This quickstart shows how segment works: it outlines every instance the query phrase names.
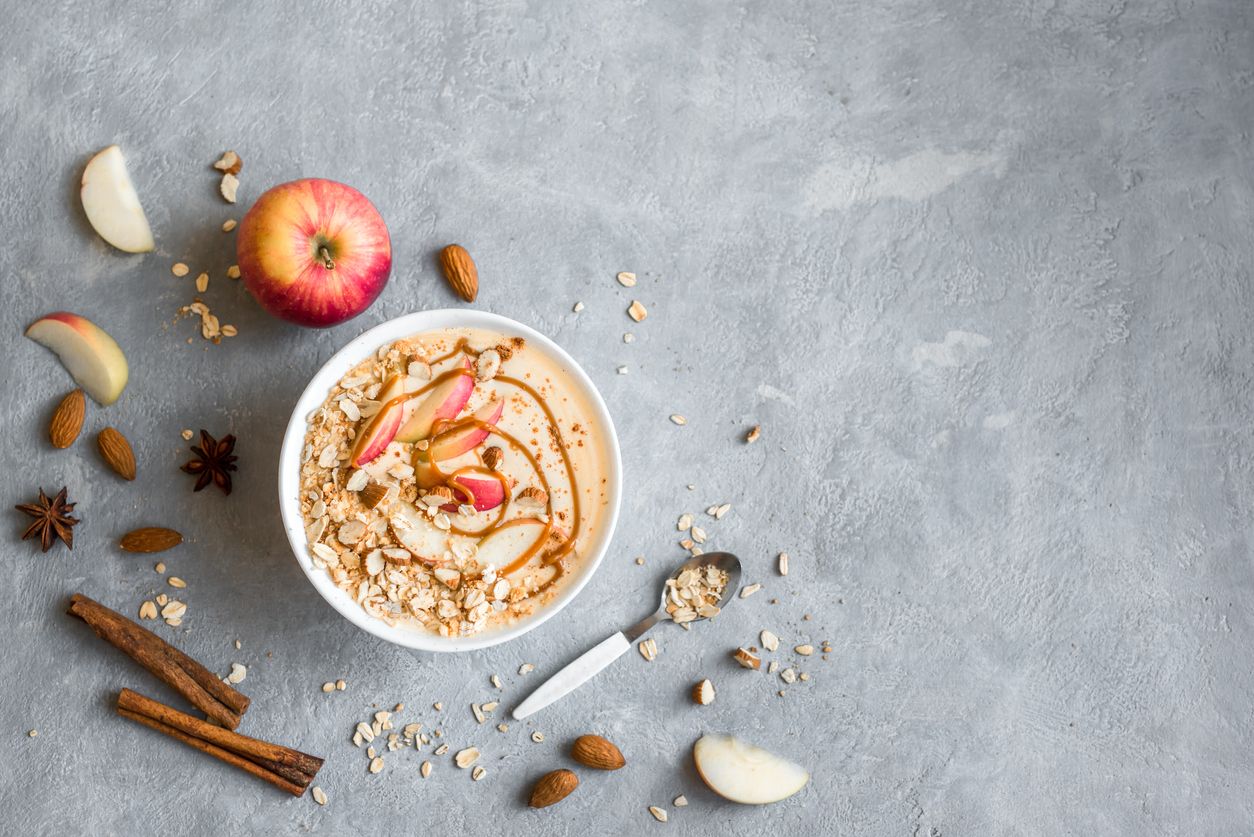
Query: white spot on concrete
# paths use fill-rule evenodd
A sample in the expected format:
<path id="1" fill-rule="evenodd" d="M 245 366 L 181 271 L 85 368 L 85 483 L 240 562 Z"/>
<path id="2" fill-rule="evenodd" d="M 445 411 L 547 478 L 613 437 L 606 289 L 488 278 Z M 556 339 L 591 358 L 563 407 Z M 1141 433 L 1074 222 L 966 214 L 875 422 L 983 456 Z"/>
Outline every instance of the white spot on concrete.
<path id="1" fill-rule="evenodd" d="M 891 198 L 917 202 L 941 193 L 968 176 L 989 172 L 999 178 L 1005 174 L 1007 158 L 1001 154 L 965 152 L 948 153 L 934 148 L 919 151 L 894 161 L 885 162 L 862 158 L 828 162 L 816 169 L 805 186 L 805 198 L 808 206 L 818 212 L 847 209 L 857 204 Z"/>
<path id="2" fill-rule="evenodd" d="M 1016 413 L 1014 410 L 990 415 L 984 418 L 982 423 L 984 428 L 990 430 L 1002 430 L 1014 423 L 1016 417 Z"/>
<path id="3" fill-rule="evenodd" d="M 796 407 L 796 402 L 792 397 L 783 391 L 771 385 L 763 383 L 757 389 L 758 394 L 764 399 L 781 401 L 791 406 Z"/>
<path id="4" fill-rule="evenodd" d="M 947 332 L 943 342 L 925 342 L 913 347 L 912 356 L 916 370 L 927 364 L 939 367 L 958 367 L 974 359 L 985 348 L 991 345 L 991 340 L 981 334 L 957 330 L 952 330 Z"/>

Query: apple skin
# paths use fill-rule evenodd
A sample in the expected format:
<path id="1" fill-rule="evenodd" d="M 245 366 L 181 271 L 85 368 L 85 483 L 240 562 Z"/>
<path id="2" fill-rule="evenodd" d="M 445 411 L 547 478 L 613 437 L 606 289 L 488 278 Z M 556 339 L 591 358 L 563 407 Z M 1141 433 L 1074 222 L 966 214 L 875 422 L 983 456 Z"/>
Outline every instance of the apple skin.
<path id="1" fill-rule="evenodd" d="M 265 310 L 277 317 L 307 327 L 330 327 L 360 314 L 374 302 L 388 281 L 392 264 L 391 245 L 387 227 L 374 205 L 356 189 L 334 181 L 312 178 L 283 183 L 265 192 L 244 216 L 237 233 L 237 262 L 248 290 Z M 332 266 L 328 268 L 324 248 Z"/>
<path id="2" fill-rule="evenodd" d="M 382 454 L 395 436 L 404 415 L 404 403 L 380 410 L 372 419 L 358 437 L 350 459 L 350 464 L 354 467 L 360 467 L 372 461 Z M 403 393 L 404 378 L 400 376 L 391 376 L 384 384 L 377 399 L 385 405 Z"/>
<path id="3" fill-rule="evenodd" d="M 125 357 L 115 340 L 105 331 L 86 318 L 69 312 L 54 312 L 32 323 L 25 332 L 26 336 L 56 353 L 61 362 L 77 383 L 96 401 L 103 406 L 114 403 L 126 386 L 129 376 L 129 368 Z"/>
<path id="4" fill-rule="evenodd" d="M 470 476 L 462 476 L 457 478 L 457 483 L 466 487 L 474 495 L 474 507 L 476 511 L 486 511 L 497 508 L 505 500 L 505 490 L 500 480 L 491 477 L 485 478 Z M 441 509 L 447 512 L 457 512 L 461 503 L 468 499 L 456 486 L 450 485 L 458 502 L 444 504 Z"/>

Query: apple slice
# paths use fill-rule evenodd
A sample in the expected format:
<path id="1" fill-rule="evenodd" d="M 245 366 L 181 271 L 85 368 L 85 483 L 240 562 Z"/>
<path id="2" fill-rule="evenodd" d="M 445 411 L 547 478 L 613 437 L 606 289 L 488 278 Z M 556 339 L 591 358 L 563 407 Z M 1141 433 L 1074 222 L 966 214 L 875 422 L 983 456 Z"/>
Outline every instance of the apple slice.
<path id="1" fill-rule="evenodd" d="M 413 458 L 416 480 L 421 488 L 431 488 L 444 483 L 444 478 L 433 465 L 471 451 L 490 435 L 490 430 L 480 427 L 478 423 L 467 423 L 437 435 L 426 450 L 416 450 Z M 473 414 L 473 418 L 482 423 L 494 426 L 503 413 L 504 399 L 493 399 Z"/>
<path id="2" fill-rule="evenodd" d="M 808 783 L 809 775 L 802 767 L 729 735 L 706 734 L 696 741 L 693 750 L 694 763 L 701 777 L 713 791 L 731 801 L 746 804 L 767 804 L 783 800 L 797 793 Z"/>
<path id="3" fill-rule="evenodd" d="M 411 413 L 396 435 L 397 441 L 413 443 L 429 437 L 433 426 L 438 420 L 450 420 L 456 417 L 464 408 L 474 389 L 474 377 L 469 371 L 469 361 L 463 360 L 463 374 L 456 375 L 432 388 L 425 398 Z"/>
<path id="4" fill-rule="evenodd" d="M 405 376 L 392 375 L 385 382 L 379 393 L 377 400 L 384 406 L 375 414 L 357 439 L 350 461 L 354 467 L 360 467 L 372 461 L 382 454 L 393 439 L 401 425 L 404 412 L 404 402 L 388 404 L 404 393 Z"/>
<path id="5" fill-rule="evenodd" d="M 155 246 L 151 230 L 127 170 L 124 159 L 118 145 L 111 145 L 94 155 L 86 166 L 82 178 L 80 195 L 85 212 L 92 227 L 106 242 L 123 251 L 131 253 L 151 252 Z"/>
<path id="6" fill-rule="evenodd" d="M 474 498 L 474 507 L 476 511 L 485 511 L 497 508 L 505 500 L 505 489 L 501 481 L 492 477 L 479 477 L 466 475 L 457 477 L 456 482 L 470 491 Z M 443 505 L 441 509 L 447 512 L 458 512 L 460 505 L 465 503 L 469 498 L 460 490 L 456 486 L 450 485 L 454 493 L 456 502 Z"/>
<path id="7" fill-rule="evenodd" d="M 85 318 L 69 312 L 54 312 L 33 323 L 25 332 L 26 336 L 53 351 L 77 383 L 99 404 L 106 406 L 115 402 L 127 384 L 129 373 L 127 361 L 116 341 L 107 333 Z"/>

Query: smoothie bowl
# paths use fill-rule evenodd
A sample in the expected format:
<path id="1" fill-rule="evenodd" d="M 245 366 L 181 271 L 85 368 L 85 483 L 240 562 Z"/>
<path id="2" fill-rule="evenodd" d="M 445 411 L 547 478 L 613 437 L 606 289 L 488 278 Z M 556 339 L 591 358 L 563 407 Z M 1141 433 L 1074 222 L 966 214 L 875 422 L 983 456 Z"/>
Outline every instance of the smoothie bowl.
<path id="1" fill-rule="evenodd" d="M 279 464 L 280 507 L 287 536 L 305 574 L 327 602 L 357 626 L 387 641 L 423 651 L 461 651 L 487 647 L 517 637 L 554 615 L 579 592 L 602 560 L 615 528 L 621 493 L 621 463 L 616 434 L 604 403 L 584 371 L 550 339 L 508 318 L 478 311 L 438 310 L 406 315 L 365 332 L 328 361 L 314 377 L 296 405 L 286 431 Z"/>

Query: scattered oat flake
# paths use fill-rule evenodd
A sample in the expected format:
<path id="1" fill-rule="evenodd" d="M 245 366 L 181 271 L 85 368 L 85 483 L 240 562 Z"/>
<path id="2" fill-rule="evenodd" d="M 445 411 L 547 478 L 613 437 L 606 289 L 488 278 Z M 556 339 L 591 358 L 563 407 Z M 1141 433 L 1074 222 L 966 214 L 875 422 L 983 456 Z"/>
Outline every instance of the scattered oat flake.
<path id="1" fill-rule="evenodd" d="M 802 644 L 795 647 L 793 651 L 802 656 L 809 656 L 813 654 L 814 650 L 813 646 L 808 644 Z"/>
<path id="2" fill-rule="evenodd" d="M 509 725 L 506 723 L 500 723 L 497 727 L 498 731 L 502 733 L 506 733 L 509 729 Z"/>
<path id="3" fill-rule="evenodd" d="M 195 286 L 198 292 L 203 293 L 206 291 L 209 283 L 209 274 L 206 272 L 202 272 L 197 277 L 195 281 Z"/>
<path id="4" fill-rule="evenodd" d="M 152 601 L 144 601 L 141 605 L 139 611 L 139 617 L 142 619 L 155 619 L 158 614 L 156 606 Z"/>
<path id="5" fill-rule="evenodd" d="M 442 711 L 443 707 L 443 703 L 438 701 L 433 704 L 433 708 L 437 711 Z"/>
<path id="6" fill-rule="evenodd" d="M 574 313 L 578 313 L 582 311 L 585 307 L 583 301 L 579 301 L 574 304 L 573 309 L 572 309 Z"/>
<path id="7" fill-rule="evenodd" d="M 178 262 L 172 265 L 171 270 L 172 274 L 177 277 L 184 277 L 190 272 L 190 268 L 186 263 Z"/>
<path id="8" fill-rule="evenodd" d="M 220 193 L 225 200 L 230 203 L 235 203 L 239 181 L 236 176 L 228 172 L 224 174 L 220 186 Z"/>
<path id="9" fill-rule="evenodd" d="M 39 733 L 37 729 L 32 729 L 27 732 L 28 737 L 32 738 L 37 737 Z"/>
<path id="10" fill-rule="evenodd" d="M 617 281 L 624 287 L 634 287 L 638 281 L 635 273 L 631 272 L 619 272 L 616 277 Z"/>
<path id="11" fill-rule="evenodd" d="M 682 426 L 686 425 L 687 421 L 685 417 L 679 414 L 673 414 L 669 417 L 671 422 L 677 425 Z"/>
<path id="12" fill-rule="evenodd" d="M 438 747 L 433 751 L 433 754 L 438 756 L 443 755 L 448 752 L 449 746 L 446 742 Z M 440 734 L 439 731 L 434 732 L 437 736 Z"/>
<path id="13" fill-rule="evenodd" d="M 335 691 L 335 683 L 328 681 L 322 685 L 321 690 L 325 693 L 331 693 Z"/>
<path id="14" fill-rule="evenodd" d="M 239 279 L 242 274 L 238 265 L 232 265 L 227 268 L 226 274 L 227 278 L 234 279 Z"/>
<path id="15" fill-rule="evenodd" d="M 677 529 L 680 531 L 685 531 L 692 527 L 693 523 L 693 515 L 689 513 L 684 513 L 679 518 L 677 522 Z"/>
<path id="16" fill-rule="evenodd" d="M 773 652 L 777 650 L 779 646 L 779 639 L 774 633 L 768 630 L 762 630 L 760 636 L 761 645 L 767 650 Z"/>
<path id="17" fill-rule="evenodd" d="M 525 663 L 520 666 L 518 673 L 521 675 L 525 675 L 529 673 L 535 669 L 535 664 Z"/>
<path id="18" fill-rule="evenodd" d="M 731 510 L 731 503 L 724 503 L 717 507 L 714 513 L 714 517 L 720 520 Z"/>
<path id="19" fill-rule="evenodd" d="M 757 583 L 747 585 L 739 592 L 739 598 L 743 599 L 747 598 L 757 592 L 761 589 L 761 584 Z"/>
<path id="20" fill-rule="evenodd" d="M 785 552 L 781 552 L 778 557 L 778 571 L 781 576 L 787 576 L 789 568 L 789 555 Z"/>
<path id="21" fill-rule="evenodd" d="M 378 756 L 372 758 L 369 764 L 369 772 L 372 774 L 378 774 L 384 769 L 384 761 L 382 757 Z"/>
<path id="22" fill-rule="evenodd" d="M 232 684 L 237 684 L 242 682 L 247 676 L 247 669 L 244 665 L 237 663 L 232 663 L 231 670 L 226 679 Z"/>
<path id="23" fill-rule="evenodd" d="M 336 680 L 335 686 L 338 691 L 342 691 L 346 689 L 346 681 L 342 679 Z"/>
<path id="24" fill-rule="evenodd" d="M 314 801 L 321 806 L 325 806 L 327 803 L 327 794 L 318 786 L 314 786 L 311 791 Z"/>
<path id="25" fill-rule="evenodd" d="M 162 562 L 158 562 L 154 567 L 155 572 L 159 574 L 164 574 L 166 570 L 166 565 Z"/>
<path id="26" fill-rule="evenodd" d="M 620 375 L 626 375 L 629 371 L 627 366 L 618 366 L 616 372 Z"/>
<path id="27" fill-rule="evenodd" d="M 227 219 L 222 226 L 222 231 L 228 233 L 235 229 L 237 225 L 237 221 L 234 219 Z"/>
<path id="28" fill-rule="evenodd" d="M 642 556 L 635 558 L 635 563 L 640 566 L 642 566 L 645 564 L 645 560 Z"/>
<path id="29" fill-rule="evenodd" d="M 544 736 L 542 732 L 538 731 L 534 731 L 531 735 L 531 740 L 535 743 L 542 743 L 544 740 Z"/>
<path id="30" fill-rule="evenodd" d="M 191 440 L 194 435 L 193 431 L 190 429 L 185 429 L 181 431 L 181 437 L 185 440 Z"/>
<path id="31" fill-rule="evenodd" d="M 688 805 L 688 801 L 684 795 L 678 795 L 673 801 L 673 805 L 676 807 L 685 807 Z"/>
<path id="32" fill-rule="evenodd" d="M 644 305 L 637 300 L 633 300 L 627 312 L 633 321 L 640 322 L 647 318 L 648 314 L 647 310 Z"/>
<path id="33" fill-rule="evenodd" d="M 471 747 L 462 750 L 457 753 L 454 760 L 456 765 L 460 768 L 464 769 L 469 767 L 476 762 L 480 755 L 480 751 L 477 748 Z"/>
<path id="34" fill-rule="evenodd" d="M 787 668 L 779 673 L 780 678 L 786 683 L 791 684 L 796 681 L 796 672 L 791 668 Z"/>
<path id="35" fill-rule="evenodd" d="M 179 577 L 171 576 L 167 580 L 167 582 L 170 586 L 181 589 L 186 587 L 187 585 L 185 581 Z"/>
<path id="36" fill-rule="evenodd" d="M 648 810 L 653 817 L 659 822 L 665 823 L 668 819 L 667 812 L 658 806 L 649 806 Z"/>
<path id="37" fill-rule="evenodd" d="M 634 342 L 635 338 L 634 333 L 629 332 L 624 333 L 622 338 L 624 343 L 630 343 Z"/>
<path id="38" fill-rule="evenodd" d="M 656 658 L 657 652 L 657 648 L 656 641 L 651 638 L 640 642 L 638 648 L 639 652 L 644 659 L 651 662 Z"/>
<path id="39" fill-rule="evenodd" d="M 430 761 L 424 761 L 420 768 L 420 774 L 424 779 L 429 777 L 431 773 L 432 769 L 432 765 Z"/>
<path id="40" fill-rule="evenodd" d="M 497 674 L 492 674 L 490 678 L 490 682 L 495 688 L 500 689 L 504 687 L 500 678 Z"/>
<path id="41" fill-rule="evenodd" d="M 486 768 L 480 765 L 481 766 L 476 766 L 472 772 L 472 781 L 480 781 L 486 774 Z"/>

